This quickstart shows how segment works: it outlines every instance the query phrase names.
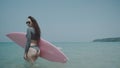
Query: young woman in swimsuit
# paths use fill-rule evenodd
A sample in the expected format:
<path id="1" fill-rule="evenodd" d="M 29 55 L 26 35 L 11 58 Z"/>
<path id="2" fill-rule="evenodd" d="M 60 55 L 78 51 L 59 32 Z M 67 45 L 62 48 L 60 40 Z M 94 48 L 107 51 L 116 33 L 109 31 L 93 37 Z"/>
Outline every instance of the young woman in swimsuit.
<path id="1" fill-rule="evenodd" d="M 28 25 L 26 37 L 27 38 L 25 50 L 24 57 L 24 59 L 32 63 L 36 62 L 35 61 L 38 57 L 40 53 L 40 51 L 38 47 L 38 41 L 40 40 L 41 32 L 39 26 L 37 22 L 32 16 L 28 16 L 28 21 L 25 23 Z"/>

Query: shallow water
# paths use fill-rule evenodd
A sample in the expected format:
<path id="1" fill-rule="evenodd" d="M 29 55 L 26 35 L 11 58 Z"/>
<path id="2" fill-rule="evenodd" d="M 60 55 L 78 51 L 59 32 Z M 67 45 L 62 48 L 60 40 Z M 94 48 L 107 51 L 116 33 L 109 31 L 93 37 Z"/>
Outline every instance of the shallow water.
<path id="1" fill-rule="evenodd" d="M 71 42 L 67 43 L 69 42 L 59 43 L 52 43 L 55 45 L 62 48 L 62 51 L 68 56 L 69 60 L 67 63 L 61 64 L 63 63 L 51 62 L 41 58 L 37 58 L 39 59 L 35 62 L 36 63 L 32 65 L 23 60 L 24 49 L 18 46 L 17 44 L 13 43 L 9 43 L 1 42 L 0 45 L 0 68 L 120 68 L 120 42 L 112 42 L 106 43 L 108 42 L 100 43 L 96 42 L 96 43 L 91 42 L 83 43 L 73 43 Z"/>

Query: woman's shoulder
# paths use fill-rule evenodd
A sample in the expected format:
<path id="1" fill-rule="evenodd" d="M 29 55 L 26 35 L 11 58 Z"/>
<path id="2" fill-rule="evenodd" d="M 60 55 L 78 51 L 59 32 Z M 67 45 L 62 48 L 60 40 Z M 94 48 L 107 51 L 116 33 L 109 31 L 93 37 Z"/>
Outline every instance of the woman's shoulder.
<path id="1" fill-rule="evenodd" d="M 28 26 L 27 31 L 34 32 L 34 28 L 33 27 L 29 27 Z"/>
<path id="2" fill-rule="evenodd" d="M 28 27 L 27 30 L 34 30 L 34 28 L 32 27 Z"/>
<path id="3" fill-rule="evenodd" d="M 29 31 L 33 31 L 35 29 L 32 27 L 28 27 L 27 30 Z"/>

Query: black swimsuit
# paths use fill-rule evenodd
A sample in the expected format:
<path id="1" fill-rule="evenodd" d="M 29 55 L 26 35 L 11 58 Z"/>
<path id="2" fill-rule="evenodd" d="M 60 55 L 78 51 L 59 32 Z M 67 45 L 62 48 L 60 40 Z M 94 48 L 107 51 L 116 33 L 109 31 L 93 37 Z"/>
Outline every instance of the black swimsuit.
<path id="1" fill-rule="evenodd" d="M 28 53 L 29 48 L 31 47 L 37 50 L 38 53 L 39 51 L 38 45 L 32 46 L 30 46 L 31 42 L 31 40 L 36 40 L 37 38 L 35 35 L 35 31 L 33 27 L 29 27 L 27 30 L 27 32 L 26 36 L 27 40 L 25 49 L 25 53 Z"/>
<path id="2" fill-rule="evenodd" d="M 31 46 L 29 47 L 33 48 L 38 52 L 39 52 L 39 48 L 36 46 Z"/>

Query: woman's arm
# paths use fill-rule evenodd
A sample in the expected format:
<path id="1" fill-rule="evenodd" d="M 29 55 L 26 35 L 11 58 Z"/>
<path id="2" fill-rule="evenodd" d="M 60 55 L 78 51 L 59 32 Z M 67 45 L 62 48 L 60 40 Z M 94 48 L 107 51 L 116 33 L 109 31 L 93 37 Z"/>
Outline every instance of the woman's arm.
<path id="1" fill-rule="evenodd" d="M 31 31 L 30 27 L 28 28 L 27 29 L 27 35 L 26 36 L 27 40 L 25 50 L 25 54 L 27 55 L 30 45 L 31 41 Z"/>

